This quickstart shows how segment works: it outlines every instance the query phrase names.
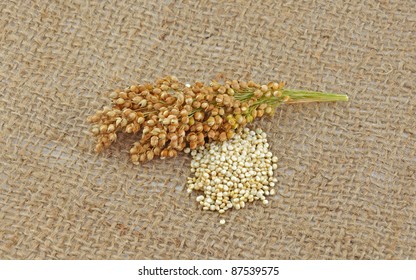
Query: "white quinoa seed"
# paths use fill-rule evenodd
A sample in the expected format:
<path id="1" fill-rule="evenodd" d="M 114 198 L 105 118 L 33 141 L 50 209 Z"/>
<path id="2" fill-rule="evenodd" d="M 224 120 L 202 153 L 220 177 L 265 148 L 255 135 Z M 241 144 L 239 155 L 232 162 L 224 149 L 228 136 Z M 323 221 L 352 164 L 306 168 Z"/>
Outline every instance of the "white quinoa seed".
<path id="1" fill-rule="evenodd" d="M 277 164 L 278 159 L 268 150 L 267 135 L 260 129 L 253 131 L 246 128 L 240 133 L 235 135 L 232 139 L 222 142 L 214 142 L 206 144 L 204 147 L 191 151 L 192 158 L 191 169 L 193 173 L 193 177 L 188 177 L 187 182 L 187 192 L 197 191 L 204 192 L 195 199 L 201 206 L 203 210 L 217 211 L 221 214 L 232 208 L 239 209 L 245 208 L 246 204 L 254 201 L 259 200 L 265 205 L 270 204 L 266 197 L 276 193 L 274 189 L 277 179 L 273 178 L 273 170 L 277 169 Z M 225 220 L 220 220 L 221 224 L 225 223 Z"/>

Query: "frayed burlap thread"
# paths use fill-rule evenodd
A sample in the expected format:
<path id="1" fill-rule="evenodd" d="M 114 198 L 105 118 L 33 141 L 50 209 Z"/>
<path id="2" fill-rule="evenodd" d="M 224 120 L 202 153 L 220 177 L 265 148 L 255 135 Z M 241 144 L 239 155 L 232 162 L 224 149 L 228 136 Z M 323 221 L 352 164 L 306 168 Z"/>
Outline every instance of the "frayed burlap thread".
<path id="1" fill-rule="evenodd" d="M 416 135 L 415 116 L 416 52 L 415 47 L 416 9 L 413 1 L 190 1 L 12 1 L 0 3 L 0 206 L 0 259 L 416 259 Z M 272 151 L 279 159 L 277 194 L 265 208 L 260 202 L 222 216 L 227 222 L 221 226 L 219 214 L 199 211 L 194 194 L 188 198 L 185 189 L 186 178 L 190 173 L 190 158 L 184 155 L 171 160 L 155 160 L 140 166 L 132 165 L 127 152 L 135 138 L 120 135 L 120 141 L 103 154 L 96 154 L 86 118 L 109 101 L 104 97 L 113 89 L 137 82 L 150 81 L 167 74 L 174 75 L 184 81 L 208 81 L 221 73 L 228 78 L 266 82 L 274 80 L 287 82 L 288 87 L 349 94 L 349 103 L 293 105 L 279 108 L 274 118 L 255 123 L 267 132 Z"/>

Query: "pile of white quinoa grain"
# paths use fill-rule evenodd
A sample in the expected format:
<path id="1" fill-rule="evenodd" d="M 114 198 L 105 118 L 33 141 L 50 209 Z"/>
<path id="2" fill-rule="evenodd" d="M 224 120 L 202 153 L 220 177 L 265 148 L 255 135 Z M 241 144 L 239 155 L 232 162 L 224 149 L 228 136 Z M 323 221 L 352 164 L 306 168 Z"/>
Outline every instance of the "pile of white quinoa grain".
<path id="1" fill-rule="evenodd" d="M 196 198 L 203 210 L 217 211 L 222 214 L 227 210 L 232 208 L 239 209 L 244 208 L 247 203 L 257 200 L 261 200 L 263 204 L 268 204 L 267 196 L 276 194 L 274 188 L 276 180 L 273 176 L 273 172 L 277 167 L 277 160 L 268 149 L 267 136 L 260 128 L 253 132 L 246 127 L 241 133 L 237 134 L 230 140 L 223 142 L 213 142 L 192 151 L 191 173 L 193 171 L 195 177 L 188 177 L 187 184 L 189 194 L 193 191 L 202 191 L 203 193 Z M 191 152 L 188 149 L 184 152 Z"/>

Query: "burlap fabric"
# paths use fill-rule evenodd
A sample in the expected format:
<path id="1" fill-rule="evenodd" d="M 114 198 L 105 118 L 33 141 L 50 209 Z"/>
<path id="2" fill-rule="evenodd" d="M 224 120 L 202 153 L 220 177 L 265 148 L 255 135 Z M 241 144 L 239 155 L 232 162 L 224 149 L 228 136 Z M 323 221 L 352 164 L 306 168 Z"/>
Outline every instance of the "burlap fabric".
<path id="1" fill-rule="evenodd" d="M 416 150 L 415 146 L 416 10 L 414 1 L 218 1 L 3 1 L 0 5 L 0 59 L 0 148 L 0 259 L 334 259 L 416 259 Z M 88 134 L 87 117 L 107 103 L 106 96 L 112 89 L 170 74 L 176 75 L 183 81 L 201 80 L 207 82 L 221 72 L 230 78 L 260 81 L 285 80 L 289 87 L 349 94 L 350 103 L 294 105 L 281 108 L 273 119 L 262 120 L 256 124 L 267 131 L 273 152 L 279 159 L 277 194 L 266 208 L 258 203 L 239 211 L 230 211 L 223 215 L 227 224 L 219 225 L 219 214 L 199 211 L 194 195 L 187 197 L 184 186 L 189 170 L 190 157 L 182 155 L 173 160 L 156 160 L 142 166 L 134 166 L 129 162 L 128 148 L 135 139 L 126 136 L 105 154 L 96 155 L 93 151 L 94 141 Z"/>

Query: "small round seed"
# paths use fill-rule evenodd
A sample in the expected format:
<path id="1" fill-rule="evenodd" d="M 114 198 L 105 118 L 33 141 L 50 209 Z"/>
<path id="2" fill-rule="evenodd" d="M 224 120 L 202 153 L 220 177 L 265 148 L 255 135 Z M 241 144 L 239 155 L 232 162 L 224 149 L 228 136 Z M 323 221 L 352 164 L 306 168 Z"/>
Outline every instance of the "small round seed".
<path id="1" fill-rule="evenodd" d="M 273 175 L 273 157 L 272 153 L 268 151 L 267 134 L 260 129 L 253 131 L 244 128 L 241 133 L 233 134 L 228 139 L 225 132 L 220 133 L 220 141 L 221 137 L 225 142 L 213 142 L 199 148 L 191 153 L 192 157 L 191 168 L 195 175 L 188 180 L 188 189 L 198 191 L 203 191 L 204 195 L 197 196 L 197 200 L 202 206 L 203 210 L 217 211 L 221 214 L 230 209 L 234 208 L 238 210 L 245 208 L 246 204 L 257 200 L 261 200 L 263 204 L 268 204 L 267 196 L 276 194 L 271 188 L 275 186 Z M 193 135 L 191 137 L 198 139 L 198 136 Z M 193 187 L 196 185 L 200 187 Z"/>

